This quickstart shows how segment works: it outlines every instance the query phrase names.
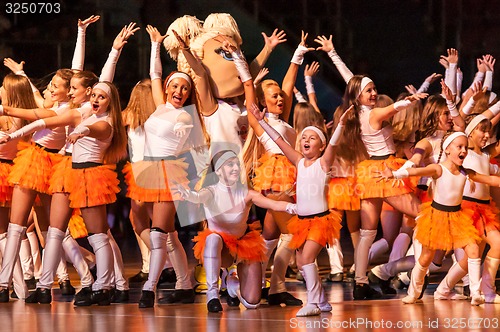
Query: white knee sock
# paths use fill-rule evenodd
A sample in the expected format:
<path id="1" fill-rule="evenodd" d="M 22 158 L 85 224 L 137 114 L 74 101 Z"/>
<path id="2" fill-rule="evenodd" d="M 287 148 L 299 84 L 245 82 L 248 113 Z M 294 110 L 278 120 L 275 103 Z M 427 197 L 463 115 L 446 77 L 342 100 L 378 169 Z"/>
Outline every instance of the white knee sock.
<path id="1" fill-rule="evenodd" d="M 368 278 L 366 274 L 368 265 L 368 254 L 371 246 L 377 234 L 377 230 L 370 230 L 360 229 L 360 240 L 356 251 L 355 260 L 355 282 L 358 284 L 368 284 Z"/>
<path id="2" fill-rule="evenodd" d="M 113 253 L 114 265 L 113 263 L 114 271 L 114 285 L 117 290 L 124 291 L 129 289 L 128 282 L 124 275 L 124 268 L 122 255 L 120 250 L 110 230 L 107 232 Z"/>
<path id="3" fill-rule="evenodd" d="M 19 253 L 21 244 L 21 240 L 23 236 L 26 231 L 26 227 L 11 223 L 9 223 L 5 248 L 3 255 L 2 267 L 0 273 L 0 287 L 8 288 L 12 280 L 13 271 L 15 266 L 18 261 L 20 265 L 19 257 Z"/>
<path id="4" fill-rule="evenodd" d="M 275 239 L 267 240 L 264 239 L 266 250 L 266 260 L 262 262 L 262 288 L 266 287 L 266 273 L 267 267 L 269 263 L 269 260 L 272 254 L 278 243 L 279 239 Z"/>
<path id="5" fill-rule="evenodd" d="M 141 272 L 145 273 L 149 273 L 150 257 L 150 250 L 143 240 L 142 239 L 138 234 L 134 232 L 135 235 L 137 240 L 141 255 L 142 261 Z"/>
<path id="6" fill-rule="evenodd" d="M 329 257 L 330 269 L 330 273 L 333 274 L 339 273 L 343 273 L 343 255 L 341 246 L 339 240 L 335 239 L 333 246 L 328 246 L 327 248 L 327 252 Z"/>
<path id="7" fill-rule="evenodd" d="M 484 303 L 484 299 L 482 299 L 480 291 L 481 281 L 481 259 L 479 258 L 473 259 L 468 257 L 468 273 L 469 275 L 471 303 L 473 305 L 479 305 Z"/>
<path id="8" fill-rule="evenodd" d="M 86 262 L 90 269 L 96 266 L 95 261 L 95 255 L 91 252 L 85 248 L 81 246 L 79 246 L 81 253 Z"/>
<path id="9" fill-rule="evenodd" d="M 159 278 L 161 273 L 163 269 L 165 258 L 167 255 L 167 233 L 156 231 L 151 231 L 150 234 L 151 254 L 150 259 L 149 274 L 148 279 L 144 285 L 143 290 L 151 291 L 155 292 Z"/>
<path id="10" fill-rule="evenodd" d="M 455 293 L 454 290 L 455 285 L 459 282 L 462 277 L 468 273 L 463 269 L 458 262 L 451 267 L 445 277 L 438 286 L 434 294 L 434 298 L 437 300 L 456 300 L 465 299 L 460 295 Z"/>
<path id="11" fill-rule="evenodd" d="M 79 275 L 81 282 L 81 287 L 87 287 L 91 286 L 94 281 L 88 265 L 83 256 L 79 245 L 74 238 L 70 234 L 69 230 L 67 230 L 63 239 L 62 246 L 64 253 L 66 257 L 72 264 Z"/>
<path id="12" fill-rule="evenodd" d="M 25 283 L 23 273 L 19 259 L 18 259 L 15 265 L 13 273 L 13 283 L 14 289 L 16 293 L 20 299 L 25 299 L 29 294 L 28 289 Z M 0 234 L 0 255 L 3 256 L 7 240 L 7 233 L 2 233 L 4 234 Z"/>
<path id="13" fill-rule="evenodd" d="M 48 231 L 46 236 L 44 254 L 43 261 L 42 276 L 37 284 L 37 288 L 51 289 L 54 282 L 54 275 L 61 261 L 62 245 L 63 240 L 66 234 L 59 229 L 49 226 Z"/>
<path id="14" fill-rule="evenodd" d="M 318 305 L 320 303 L 321 293 L 321 288 L 322 288 L 317 266 L 313 263 L 305 265 L 303 265 L 302 268 L 303 273 L 306 283 L 308 303 L 297 312 L 296 317 L 320 315 L 321 311 Z"/>
<path id="15" fill-rule="evenodd" d="M 496 276 L 500 263 L 500 259 L 487 256 L 484 262 L 483 270 L 481 282 L 481 290 L 485 297 L 485 303 L 500 303 L 500 296 L 496 294 L 496 289 L 495 284 Z"/>
<path id="16" fill-rule="evenodd" d="M 207 292 L 207 302 L 215 298 L 219 298 L 219 287 L 218 283 L 221 266 L 221 253 L 223 246 L 223 242 L 221 237 L 217 233 L 213 233 L 208 235 L 206 239 L 203 255 L 203 265 L 205 269 L 206 274 Z"/>
<path id="17" fill-rule="evenodd" d="M 192 286 L 190 278 L 187 257 L 183 247 L 180 241 L 179 241 L 177 232 L 175 231 L 167 234 L 167 251 L 169 256 L 171 260 L 176 274 L 177 280 L 176 285 L 176 289 L 192 289 Z"/>
<path id="18" fill-rule="evenodd" d="M 350 233 L 352 244 L 353 244 L 354 254 L 353 260 L 355 260 L 356 251 L 359 243 L 360 237 L 360 233 L 361 232 L 358 231 Z M 352 273 L 356 272 L 355 271 L 355 263 L 351 266 L 350 271 Z"/>
<path id="19" fill-rule="evenodd" d="M 420 296 L 422 292 L 424 281 L 425 276 L 427 272 L 427 268 L 421 266 L 418 260 L 415 263 L 415 267 L 412 269 L 410 285 L 408 291 L 408 296 L 402 299 L 404 303 L 415 303 Z M 413 299 L 413 302 L 409 301 Z"/>
<path id="20" fill-rule="evenodd" d="M 92 247 L 96 257 L 97 273 L 97 278 L 91 288 L 95 291 L 103 289 L 110 289 L 114 287 L 112 283 L 114 271 L 113 266 L 113 253 L 109 241 L 107 234 L 103 233 L 98 233 L 92 235 L 88 237 L 89 242 Z"/>
<path id="21" fill-rule="evenodd" d="M 288 248 L 288 246 L 293 236 L 292 234 L 281 234 L 281 242 L 276 251 L 274 258 L 274 266 L 271 277 L 270 284 L 269 294 L 273 294 L 285 292 L 287 291 L 285 281 L 286 270 L 290 261 L 292 254 L 292 250 Z"/>
<path id="22" fill-rule="evenodd" d="M 28 238 L 26 238 L 21 241 L 20 253 L 19 253 L 23 274 L 24 279 L 27 280 L 31 279 L 34 275 L 34 270 L 33 259 L 31 253 L 30 243 Z"/>

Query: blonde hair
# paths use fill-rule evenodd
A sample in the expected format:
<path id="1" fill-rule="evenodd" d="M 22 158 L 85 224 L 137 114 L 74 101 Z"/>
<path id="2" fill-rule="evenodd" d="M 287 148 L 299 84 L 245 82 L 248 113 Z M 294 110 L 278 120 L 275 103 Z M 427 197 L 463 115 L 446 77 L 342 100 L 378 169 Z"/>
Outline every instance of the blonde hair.
<path id="1" fill-rule="evenodd" d="M 132 90 L 128 104 L 122 113 L 124 122 L 132 129 L 139 127 L 143 127 L 144 124 L 149 117 L 156 109 L 153 98 L 150 79 L 144 79 L 139 81 Z"/>
<path id="2" fill-rule="evenodd" d="M 307 102 L 300 102 L 295 105 L 293 112 L 293 126 L 298 136 L 306 126 L 314 126 L 320 128 L 322 132 L 327 132 L 324 118 L 321 113 L 315 110 L 311 104 Z M 296 140 L 295 149 L 297 150 L 300 144 L 300 140 L 298 139 Z"/>
<path id="3" fill-rule="evenodd" d="M 212 13 L 206 18 L 203 24 L 203 28 L 207 31 L 212 30 L 227 29 L 232 33 L 228 35 L 238 44 L 236 45 L 241 46 L 242 42 L 242 38 L 237 23 L 231 15 L 227 13 Z"/>
<path id="4" fill-rule="evenodd" d="M 178 61 L 179 50 L 181 49 L 181 45 L 172 31 L 175 30 L 177 34 L 181 37 L 188 47 L 190 47 L 190 42 L 203 32 L 202 22 L 194 16 L 186 15 L 178 18 L 168 27 L 167 31 L 167 35 L 163 42 L 164 47 L 168 52 L 170 56 L 174 61 Z"/>
<path id="5" fill-rule="evenodd" d="M 394 140 L 402 142 L 406 142 L 418 129 L 420 124 L 420 119 L 422 114 L 423 106 L 420 101 L 414 101 L 406 108 L 398 112 L 394 115 L 390 121 L 393 127 L 394 134 L 393 135 Z M 401 100 L 405 98 L 410 94 L 407 93 L 403 93 L 398 96 L 397 101 Z"/>
<path id="6" fill-rule="evenodd" d="M 33 94 L 31 86 L 28 79 L 23 76 L 10 73 L 4 77 L 3 85 L 8 99 L 1 102 L 5 105 L 17 108 L 29 109 L 33 109 L 37 108 L 37 106 Z"/>

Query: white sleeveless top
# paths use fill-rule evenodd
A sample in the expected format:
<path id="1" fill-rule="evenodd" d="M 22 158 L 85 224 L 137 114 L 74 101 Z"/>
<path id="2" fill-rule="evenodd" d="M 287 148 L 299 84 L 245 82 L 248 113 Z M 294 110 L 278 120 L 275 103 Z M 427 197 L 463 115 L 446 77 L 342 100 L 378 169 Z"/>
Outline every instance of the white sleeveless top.
<path id="1" fill-rule="evenodd" d="M 480 174 L 486 175 L 490 175 L 490 155 L 484 152 L 478 154 L 472 150 L 469 150 L 467 155 L 463 163 L 463 167 L 473 170 Z M 490 200 L 490 192 L 489 185 L 477 182 L 474 182 L 475 188 L 474 192 L 471 192 L 470 187 L 470 182 L 471 181 L 467 180 L 464 187 L 463 196 L 465 196 L 481 200 Z"/>
<path id="2" fill-rule="evenodd" d="M 323 171 L 319 158 L 311 165 L 306 168 L 304 164 L 305 158 L 303 158 L 298 162 L 297 173 L 296 191 L 297 203 L 297 212 L 299 216 L 304 216 L 316 214 L 324 212 L 328 210 L 326 195 L 328 174 Z"/>
<path id="3" fill-rule="evenodd" d="M 462 200 L 463 191 L 466 180 L 466 176 L 462 172 L 457 175 L 452 174 L 450 170 L 446 167 L 441 164 L 437 164 L 442 168 L 442 174 L 439 178 L 435 180 L 434 193 L 433 200 L 438 203 L 442 205 L 449 206 L 456 206 L 461 204 Z"/>
<path id="4" fill-rule="evenodd" d="M 268 122 L 282 137 L 290 146 L 295 146 L 296 136 L 295 130 L 287 123 L 279 118 L 279 115 L 270 113 L 267 113 L 268 118 Z M 258 136 L 258 139 L 265 149 L 266 153 L 277 154 L 283 154 L 282 150 L 279 147 L 270 137 L 265 131 L 261 136 Z"/>
<path id="5" fill-rule="evenodd" d="M 32 141 L 39 144 L 44 147 L 50 149 L 54 149 L 58 150 L 62 149 L 65 145 L 66 141 L 66 126 L 54 128 L 52 129 L 46 128 L 38 131 L 33 134 Z M 57 108 L 53 110 L 58 116 L 68 110 L 69 105 L 66 101 L 65 103 L 60 103 Z"/>
<path id="6" fill-rule="evenodd" d="M 393 140 L 393 127 L 389 124 L 379 130 L 376 130 L 372 128 L 369 122 L 370 114 L 373 110 L 367 106 L 361 106 L 361 109 L 359 113 L 360 117 L 361 129 L 361 138 L 363 142 L 370 157 L 375 156 L 383 156 L 393 154 L 397 151 Z"/>
<path id="7" fill-rule="evenodd" d="M 102 163 L 103 161 L 102 155 L 110 145 L 113 135 L 112 131 L 110 135 L 106 140 L 99 140 L 93 137 L 85 136 L 77 140 L 73 146 L 72 161 L 74 163 L 80 163 L 89 162 Z M 106 113 L 99 115 L 94 114 L 88 118 L 82 121 L 81 125 L 88 126 L 101 121 L 105 121 L 111 124 L 111 119 L 107 112 Z"/>
<path id="8" fill-rule="evenodd" d="M 250 205 L 248 205 L 244 202 L 248 192 L 248 187 L 238 184 L 229 187 L 220 182 L 206 188 L 213 194 L 213 198 L 206 204 L 204 204 L 205 215 L 207 219 L 209 230 L 218 231 L 234 235 L 239 238 L 244 235 L 247 229 L 247 220 L 250 209 Z"/>
<path id="9" fill-rule="evenodd" d="M 143 126 L 139 126 L 134 129 L 128 128 L 128 146 L 130 161 L 133 163 L 143 160 L 144 155 L 145 143 L 145 132 Z"/>
<path id="10" fill-rule="evenodd" d="M 81 117 L 82 121 L 90 116 L 92 108 L 91 107 L 90 101 L 88 101 L 84 103 L 76 110 L 81 114 Z M 73 144 L 69 142 L 66 142 L 65 148 L 65 152 L 68 153 L 72 153 L 73 149 Z M 72 131 L 76 128 L 72 126 L 66 126 L 66 130 L 68 136 Z"/>
<path id="11" fill-rule="evenodd" d="M 423 161 L 423 165 L 426 166 L 430 164 L 434 164 L 438 163 L 438 161 L 441 150 L 441 145 L 443 136 L 445 135 L 445 131 L 439 130 L 432 135 L 433 136 L 426 137 L 426 139 L 429 143 L 431 146 L 431 152 Z M 446 154 L 442 153 L 444 154 L 441 154 L 441 158 L 439 162 L 443 162 L 446 158 Z"/>
<path id="12" fill-rule="evenodd" d="M 144 125 L 145 137 L 145 142 L 144 157 L 161 157 L 176 156 L 183 151 L 184 146 L 190 132 L 190 128 L 186 130 L 186 134 L 182 138 L 177 137 L 174 131 L 174 127 L 177 122 L 178 117 L 183 113 L 188 113 L 182 108 L 177 109 L 170 104 L 164 104 L 158 106 L 154 113 L 148 118 Z"/>

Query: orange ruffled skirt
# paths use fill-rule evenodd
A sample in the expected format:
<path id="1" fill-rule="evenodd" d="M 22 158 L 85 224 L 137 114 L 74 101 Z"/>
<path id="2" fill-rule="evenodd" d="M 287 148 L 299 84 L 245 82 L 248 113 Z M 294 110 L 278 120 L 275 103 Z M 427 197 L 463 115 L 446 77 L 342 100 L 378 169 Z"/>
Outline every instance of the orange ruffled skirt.
<path id="1" fill-rule="evenodd" d="M 255 176 L 253 179 L 253 186 L 255 191 L 266 191 L 283 192 L 293 190 L 296 182 L 296 168 L 284 155 L 265 153 L 258 161 L 259 165 L 255 170 Z"/>
<path id="2" fill-rule="evenodd" d="M 344 210 L 351 211 L 355 211 L 360 210 L 360 199 L 357 192 L 357 183 L 356 178 L 352 177 L 335 177 L 331 178 L 328 184 L 328 190 L 327 195 L 328 205 L 329 209 Z"/>
<path id="3" fill-rule="evenodd" d="M 10 173 L 8 180 L 11 185 L 19 185 L 20 187 L 30 189 L 42 193 L 49 194 L 50 180 L 55 165 L 62 160 L 63 156 L 59 154 L 48 152 L 43 148 L 38 146 L 33 142 L 26 143 L 28 142 L 21 141 L 18 145 L 19 152 L 14 160 L 14 164 Z"/>
<path id="4" fill-rule="evenodd" d="M 71 156 L 63 156 L 60 162 L 56 164 L 53 168 L 53 173 L 50 180 L 49 192 L 52 194 L 55 193 L 65 193 L 69 192 L 68 186 L 69 182 L 69 175 L 71 174 L 72 166 L 72 160 Z"/>
<path id="5" fill-rule="evenodd" d="M 91 207 L 96 206 L 109 204 L 116 201 L 116 194 L 120 191 L 118 178 L 115 170 L 117 165 L 102 165 L 100 166 L 78 169 L 71 169 L 70 175 L 67 183 L 69 191 L 70 207 L 75 208 Z"/>
<path id="6" fill-rule="evenodd" d="M 68 228 L 72 237 L 75 239 L 80 238 L 86 237 L 88 234 L 83 218 L 82 218 L 80 209 L 74 209 L 71 217 L 69 221 Z"/>
<path id="7" fill-rule="evenodd" d="M 193 248 L 195 257 L 202 262 L 206 239 L 208 235 L 215 233 L 221 236 L 225 246 L 229 249 L 229 253 L 234 257 L 236 262 L 262 262 L 266 260 L 264 240 L 259 232 L 250 224 L 248 231 L 240 238 L 230 234 L 222 232 L 215 232 L 209 229 L 198 232 L 200 233 L 192 239 L 195 244 Z"/>
<path id="8" fill-rule="evenodd" d="M 147 202 L 165 202 L 179 200 L 181 199 L 180 195 L 171 191 L 171 187 L 181 185 L 187 187 L 188 182 L 187 173 L 188 164 L 183 159 L 171 160 L 167 159 L 156 161 L 141 161 L 133 163 L 127 163 L 124 167 L 123 171 L 127 185 L 127 197 L 138 201 Z"/>
<path id="9" fill-rule="evenodd" d="M 309 240 L 316 242 L 322 246 L 326 246 L 326 244 L 333 245 L 334 243 L 334 239 L 338 239 L 340 236 L 341 222 L 342 218 L 341 214 L 336 211 L 329 211 L 329 213 L 323 216 L 313 216 L 315 217 L 301 219 L 296 215 L 292 217 L 288 223 L 288 232 L 294 236 L 289 244 L 289 248 L 294 249 L 298 249 L 303 246 L 306 241 Z"/>
<path id="10" fill-rule="evenodd" d="M 9 207 L 11 206 L 13 187 L 8 181 L 8 177 L 11 171 L 12 165 L 6 162 L 0 162 L 0 207 Z"/>
<path id="11" fill-rule="evenodd" d="M 463 209 L 470 209 L 474 211 L 474 213 L 472 216 L 474 226 L 477 231 L 479 236 L 486 236 L 488 232 L 497 230 L 496 231 L 500 230 L 500 223 L 498 219 L 498 215 L 500 212 L 493 201 L 488 204 L 483 204 L 463 199 L 462 204 Z"/>
<path id="12" fill-rule="evenodd" d="M 420 212 L 416 219 L 416 237 L 424 247 L 434 250 L 449 250 L 466 247 L 469 244 L 479 243 L 481 240 L 475 227 L 474 226 L 472 217 L 474 213 L 474 210 L 462 208 L 459 212 L 448 212 L 437 209 L 431 206 L 432 202 L 422 203 Z"/>
<path id="13" fill-rule="evenodd" d="M 361 199 L 390 197 L 405 194 L 412 192 L 416 185 L 416 179 L 408 178 L 400 180 L 393 179 L 389 180 L 385 180 L 375 177 L 378 176 L 378 171 L 383 171 L 387 165 L 387 167 L 392 170 L 397 170 L 405 163 L 405 159 L 397 158 L 391 155 L 388 159 L 382 160 L 365 160 L 358 164 L 356 171 L 358 192 Z"/>

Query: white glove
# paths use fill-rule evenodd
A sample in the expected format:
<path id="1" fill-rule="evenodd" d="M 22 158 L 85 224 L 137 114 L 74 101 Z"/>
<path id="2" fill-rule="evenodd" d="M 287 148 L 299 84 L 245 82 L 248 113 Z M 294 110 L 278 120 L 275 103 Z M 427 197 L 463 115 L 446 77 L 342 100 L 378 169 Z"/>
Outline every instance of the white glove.
<path id="1" fill-rule="evenodd" d="M 193 128 L 193 125 L 189 125 L 182 122 L 177 122 L 174 126 L 173 130 L 174 130 L 175 135 L 180 138 L 185 136 L 189 129 Z"/>
<path id="2" fill-rule="evenodd" d="M 286 207 L 286 209 L 285 209 L 288 214 L 296 215 L 297 213 L 297 204 L 292 203 L 288 203 Z"/>

